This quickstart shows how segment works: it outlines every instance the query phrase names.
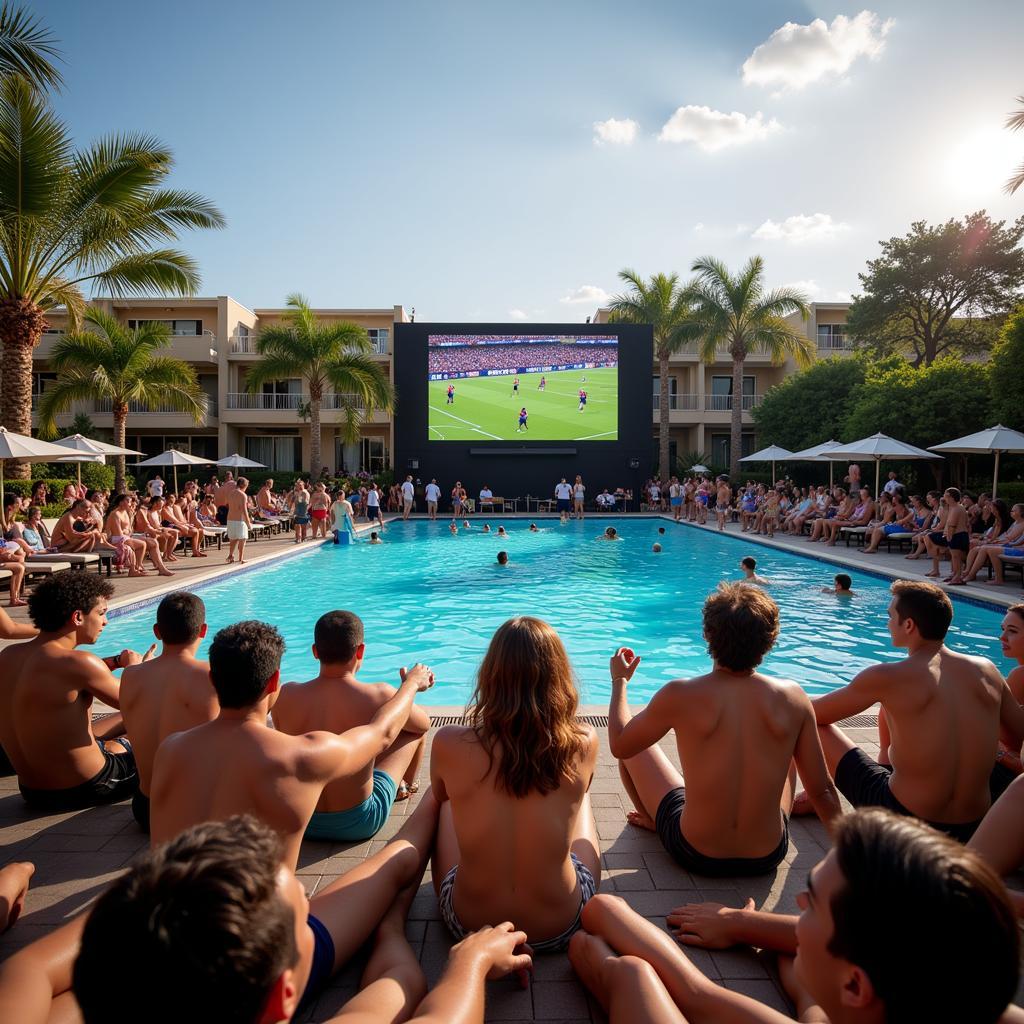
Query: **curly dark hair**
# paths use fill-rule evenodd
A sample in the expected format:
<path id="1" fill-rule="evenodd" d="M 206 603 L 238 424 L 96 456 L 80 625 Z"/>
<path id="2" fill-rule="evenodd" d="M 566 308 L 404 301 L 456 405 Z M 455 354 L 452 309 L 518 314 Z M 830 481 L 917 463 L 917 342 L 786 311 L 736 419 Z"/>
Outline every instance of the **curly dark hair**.
<path id="1" fill-rule="evenodd" d="M 29 614 L 35 626 L 42 632 L 54 632 L 66 627 L 74 612 L 90 613 L 101 599 L 108 599 L 115 593 L 112 583 L 95 573 L 70 569 L 54 573 L 38 584 L 28 598 Z"/>

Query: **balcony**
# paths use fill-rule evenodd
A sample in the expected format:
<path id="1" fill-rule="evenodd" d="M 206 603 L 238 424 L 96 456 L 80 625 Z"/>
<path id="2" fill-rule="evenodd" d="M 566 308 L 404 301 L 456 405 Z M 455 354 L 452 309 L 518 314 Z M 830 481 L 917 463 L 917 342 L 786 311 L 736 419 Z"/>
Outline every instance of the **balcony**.
<path id="1" fill-rule="evenodd" d="M 212 331 L 206 330 L 199 334 L 174 334 L 170 336 L 168 347 L 158 352 L 157 355 L 174 358 L 191 363 L 215 364 L 218 360 L 217 337 Z M 64 335 L 63 331 L 44 333 L 33 352 L 33 359 L 40 361 L 48 360 L 52 355 L 55 345 Z"/>
<path id="2" fill-rule="evenodd" d="M 669 407 L 670 411 L 695 411 L 699 409 L 700 405 L 699 400 L 700 396 L 696 394 L 669 394 Z M 660 394 L 653 394 L 653 410 L 656 412 L 660 411 Z"/>
<path id="3" fill-rule="evenodd" d="M 175 417 L 193 424 L 193 418 L 190 414 L 166 404 L 144 404 L 137 402 L 130 402 L 128 411 L 130 416 Z M 112 415 L 112 402 L 108 399 L 100 399 L 93 402 L 93 413 Z M 207 397 L 207 411 L 203 422 L 208 424 L 212 419 L 216 419 L 218 414 L 218 406 L 217 401 Z"/>
<path id="4" fill-rule="evenodd" d="M 249 423 L 255 420 L 262 422 L 294 424 L 301 420 L 308 421 L 308 413 L 305 408 L 310 401 L 309 394 L 270 394 L 241 392 L 243 393 L 228 393 L 223 417 L 231 422 Z M 344 422 L 343 404 L 344 396 L 337 394 L 329 393 L 324 395 L 321 404 L 321 421 L 325 424 L 335 424 Z M 390 422 L 390 414 L 376 409 L 372 414 L 365 416 L 365 422 L 381 424 Z M 364 403 L 353 395 L 349 397 L 359 412 L 365 413 Z"/>
<path id="5" fill-rule="evenodd" d="M 731 412 L 733 407 L 733 395 L 705 395 L 705 410 L 716 412 Z M 759 395 L 742 395 L 742 411 L 748 411 L 761 403 L 763 396 Z"/>
<path id="6" fill-rule="evenodd" d="M 240 334 L 236 333 L 232 335 L 229 352 L 233 355 L 248 356 L 258 356 L 257 345 L 257 335 L 252 333 L 248 334 Z M 379 356 L 389 356 L 389 335 L 371 337 L 371 354 Z"/>
<path id="7" fill-rule="evenodd" d="M 819 353 L 852 352 L 855 347 L 852 340 L 844 336 L 837 336 L 827 337 L 823 336 L 817 338 L 817 349 Z"/>

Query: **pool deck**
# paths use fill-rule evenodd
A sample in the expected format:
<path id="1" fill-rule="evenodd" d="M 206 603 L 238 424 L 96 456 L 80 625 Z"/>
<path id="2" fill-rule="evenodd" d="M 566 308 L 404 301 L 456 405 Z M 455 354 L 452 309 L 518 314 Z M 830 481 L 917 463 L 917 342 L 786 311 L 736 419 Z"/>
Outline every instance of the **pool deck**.
<path id="1" fill-rule="evenodd" d="M 792 821 L 790 853 L 775 874 L 753 879 L 714 879 L 691 875 L 678 867 L 662 849 L 655 835 L 626 824 L 625 813 L 630 806 L 608 748 L 606 728 L 598 728 L 602 753 L 591 791 L 604 865 L 601 890 L 620 895 L 641 914 L 663 927 L 665 914 L 682 903 L 714 900 L 738 906 L 750 895 L 760 908 L 793 912 L 808 870 L 822 857 L 829 843 L 824 828 L 816 819 L 801 818 Z M 15 860 L 31 860 L 37 865 L 25 913 L 15 929 L 0 939 L 0 959 L 80 912 L 148 845 L 133 821 L 128 803 L 64 814 L 36 815 L 25 810 L 14 778 L 0 778 L 0 865 Z M 486 1021 L 603 1021 L 603 1014 L 575 979 L 565 956 L 538 957 L 530 988 L 521 991 L 509 979 L 489 984 Z M 745 950 L 711 951 L 687 950 L 687 954 L 711 978 L 730 989 L 745 992 L 781 1010 L 789 1010 L 770 959 Z M 391 819 L 375 840 L 356 844 L 304 842 L 298 870 L 311 894 L 371 854 L 396 833 L 416 799 L 396 806 Z M 411 911 L 407 934 L 431 984 L 441 975 L 451 943 L 439 916 L 428 872 Z M 116 607 L 152 599 L 169 590 L 196 585 L 235 570 L 213 551 L 207 560 L 183 559 L 173 565 L 174 578 L 116 579 Z M 830 550 L 798 540 L 758 540 L 762 543 L 889 575 L 919 578 L 928 566 L 897 556 L 880 555 L 876 560 L 839 547 Z M 324 1021 L 354 992 L 363 960 L 358 959 L 334 979 L 305 1020 Z M 252 566 L 293 554 L 297 547 L 287 538 L 257 542 L 249 551 Z M 1003 605 L 1020 599 L 1020 586 L 963 588 L 961 592 Z M 877 735 L 870 716 L 861 716 L 847 727 L 850 736 L 872 753 L 877 752 Z M 677 766 L 679 759 L 671 743 L 664 741 L 663 747 Z M 457 714 L 459 709 L 430 708 L 431 715 Z M 429 753 L 420 778 L 429 778 Z M 580 710 L 606 715 L 606 707 Z M 24 609 L 14 609 L 15 619 L 24 619 Z"/>

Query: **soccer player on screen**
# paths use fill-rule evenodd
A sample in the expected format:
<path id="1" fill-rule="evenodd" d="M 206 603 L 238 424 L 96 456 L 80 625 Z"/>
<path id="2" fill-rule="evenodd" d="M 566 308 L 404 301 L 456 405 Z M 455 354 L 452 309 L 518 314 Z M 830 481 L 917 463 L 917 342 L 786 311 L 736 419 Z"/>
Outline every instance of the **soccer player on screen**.
<path id="1" fill-rule="evenodd" d="M 579 400 L 578 411 L 583 412 L 587 402 L 587 392 L 581 388 L 578 394 Z"/>
<path id="2" fill-rule="evenodd" d="M 546 388 L 546 377 L 542 376 L 542 377 L 538 386 L 538 390 L 544 391 Z"/>
<path id="3" fill-rule="evenodd" d="M 519 378 L 515 377 L 513 382 L 512 389 L 512 395 L 514 396 L 518 395 L 519 391 Z"/>
<path id="4" fill-rule="evenodd" d="M 517 432 L 520 432 L 524 430 L 528 431 L 527 422 L 528 413 L 526 407 L 522 407 L 519 414 L 519 424 L 517 428 Z"/>
<path id="5" fill-rule="evenodd" d="M 447 391 L 447 400 L 446 404 L 454 404 L 454 398 L 455 388 L 453 384 L 449 384 Z"/>

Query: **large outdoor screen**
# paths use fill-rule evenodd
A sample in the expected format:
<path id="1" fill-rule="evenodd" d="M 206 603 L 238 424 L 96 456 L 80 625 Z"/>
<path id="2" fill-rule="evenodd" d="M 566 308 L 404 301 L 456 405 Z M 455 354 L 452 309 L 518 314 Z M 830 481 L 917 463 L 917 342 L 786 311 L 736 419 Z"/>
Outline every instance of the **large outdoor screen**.
<path id="1" fill-rule="evenodd" d="M 611 335 L 525 334 L 429 334 L 428 339 L 428 427 L 429 441 L 616 441 L 618 437 L 618 337 Z"/>

